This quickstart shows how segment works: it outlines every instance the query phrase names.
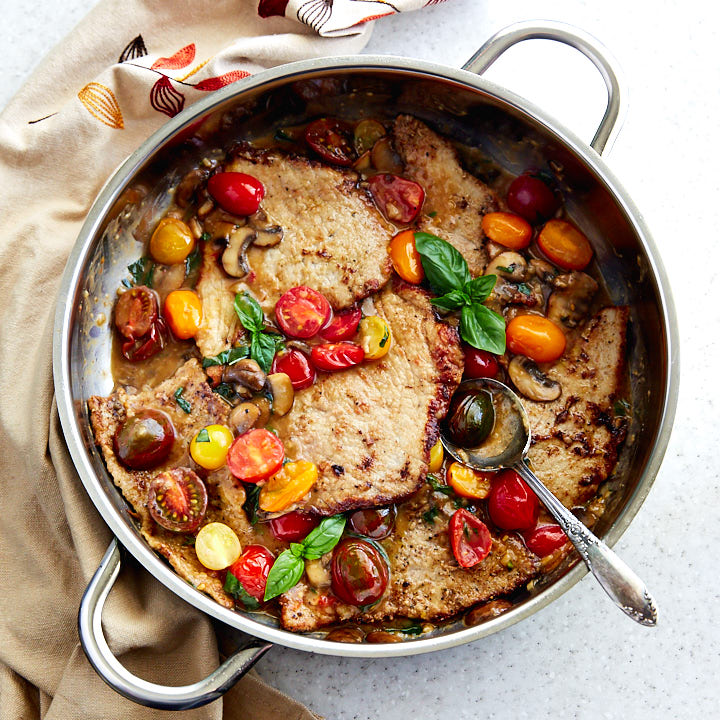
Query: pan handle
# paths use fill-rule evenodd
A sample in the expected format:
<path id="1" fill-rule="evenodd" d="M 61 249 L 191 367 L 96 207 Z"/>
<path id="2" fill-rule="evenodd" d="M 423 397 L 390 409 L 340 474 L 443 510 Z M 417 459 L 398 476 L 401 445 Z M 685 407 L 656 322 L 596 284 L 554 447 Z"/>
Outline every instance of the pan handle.
<path id="1" fill-rule="evenodd" d="M 608 97 L 608 103 L 603 117 L 590 146 L 601 156 L 605 149 L 610 149 L 621 127 L 625 112 L 625 101 L 627 90 L 622 78 L 622 73 L 616 61 L 608 50 L 597 39 L 582 31 L 567 24 L 549 21 L 528 21 L 514 24 L 502 29 L 485 42 L 481 48 L 463 65 L 463 69 L 482 75 L 505 51 L 522 41 L 530 39 L 548 39 L 563 43 L 576 49 L 588 58 L 596 67 L 605 81 Z"/>
<path id="2" fill-rule="evenodd" d="M 102 630 L 102 613 L 105 601 L 119 574 L 121 557 L 118 541 L 114 538 L 82 597 L 78 618 L 79 636 L 84 651 L 90 663 L 103 680 L 118 693 L 135 702 L 150 707 L 169 710 L 183 710 L 199 707 L 215 700 L 232 687 L 273 645 L 266 643 L 259 643 L 239 649 L 206 678 L 186 686 L 163 686 L 146 681 L 130 673 L 111 652 Z"/>

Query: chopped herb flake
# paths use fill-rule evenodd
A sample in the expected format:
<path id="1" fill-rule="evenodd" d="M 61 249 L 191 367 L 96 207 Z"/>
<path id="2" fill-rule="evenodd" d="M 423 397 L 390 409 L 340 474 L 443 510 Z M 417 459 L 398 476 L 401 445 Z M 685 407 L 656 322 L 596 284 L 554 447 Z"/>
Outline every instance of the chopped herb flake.
<path id="1" fill-rule="evenodd" d="M 496 266 L 497 270 L 508 273 L 512 273 L 512 269 L 510 267 L 504 266 Z"/>
<path id="2" fill-rule="evenodd" d="M 258 522 L 258 503 L 261 487 L 255 484 L 245 484 L 246 500 L 243 504 L 242 507 L 245 511 L 251 524 L 254 525 Z"/>
<path id="3" fill-rule="evenodd" d="M 441 493 L 451 497 L 455 495 L 454 490 L 450 486 L 443 483 L 435 476 L 431 474 L 427 474 L 427 481 L 433 490 Z"/>
<path id="4" fill-rule="evenodd" d="M 433 524 L 436 517 L 439 513 L 439 510 L 437 506 L 432 506 L 432 507 L 423 513 L 422 512 L 422 517 L 424 521 L 430 524 Z"/>
<path id="5" fill-rule="evenodd" d="M 211 239 L 211 234 L 207 232 L 203 232 L 200 237 L 201 241 L 206 242 Z"/>
<path id="6" fill-rule="evenodd" d="M 233 389 L 231 385 L 227 383 L 222 382 L 212 389 L 216 393 L 229 402 L 231 402 L 237 398 L 238 396 L 237 392 Z"/>
<path id="7" fill-rule="evenodd" d="M 521 283 L 517 286 L 519 291 L 520 292 L 526 296 L 530 296 L 532 295 L 532 291 L 530 287 L 525 283 Z"/>
<path id="8" fill-rule="evenodd" d="M 174 397 L 178 406 L 186 413 L 189 414 L 192 412 L 192 407 L 190 403 L 185 399 L 182 396 L 184 389 L 183 387 L 179 387 L 174 393 Z"/>
<path id="9" fill-rule="evenodd" d="M 437 216 L 437 211 L 432 211 L 428 213 L 428 217 L 429 217 L 433 218 Z"/>
<path id="10" fill-rule="evenodd" d="M 379 347 L 382 348 L 386 345 L 388 341 L 390 336 L 389 329 L 386 325 L 385 327 L 384 334 L 380 342 L 379 343 Z"/>
<path id="11" fill-rule="evenodd" d="M 197 443 L 210 443 L 210 437 L 207 428 L 202 428 L 198 433 L 195 439 Z"/>
<path id="12" fill-rule="evenodd" d="M 613 407 L 614 413 L 617 417 L 624 417 L 629 415 L 630 407 L 629 402 L 623 399 L 620 399 L 615 402 Z"/>

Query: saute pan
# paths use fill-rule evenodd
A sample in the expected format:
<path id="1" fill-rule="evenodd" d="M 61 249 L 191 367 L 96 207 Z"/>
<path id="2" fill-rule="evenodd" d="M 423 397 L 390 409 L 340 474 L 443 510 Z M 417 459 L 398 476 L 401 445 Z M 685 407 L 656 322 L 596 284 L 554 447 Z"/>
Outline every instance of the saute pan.
<path id="1" fill-rule="evenodd" d="M 512 610 L 470 628 L 459 621 L 438 627 L 433 633 L 401 643 L 349 644 L 327 641 L 322 633 L 298 634 L 281 629 L 273 618 L 228 610 L 184 581 L 144 542 L 94 443 L 85 402 L 92 394 L 107 395 L 113 387 L 110 373 L 111 323 L 97 320 L 111 317 L 112 300 L 128 264 L 138 258 L 139 246 L 131 234 L 138 212 L 120 206 L 123 193 L 157 167 L 167 169 L 142 203 L 145 220 L 167 206 L 172 168 L 183 162 L 178 140 L 207 118 L 229 117 L 236 137 L 253 137 L 273 127 L 300 123 L 323 112 L 323 96 L 316 103 L 298 102 L 297 83 L 323 79 L 322 87 L 335 87 L 332 100 L 338 113 L 390 118 L 401 111 L 414 114 L 447 136 L 474 148 L 510 173 L 550 165 L 560 181 L 568 213 L 592 241 L 605 289 L 613 303 L 631 306 L 628 352 L 632 412 L 628 438 L 613 477 L 607 482 L 607 508 L 594 529 L 611 547 L 626 529 L 650 490 L 668 442 L 676 405 L 678 382 L 678 340 L 674 309 L 664 269 L 649 232 L 631 199 L 601 158 L 620 125 L 624 97 L 614 60 L 594 38 L 565 25 L 542 22 L 516 24 L 496 34 L 460 69 L 403 58 L 360 56 L 302 61 L 266 71 L 228 86 L 174 117 L 130 156 L 108 181 L 91 208 L 70 257 L 61 284 L 54 333 L 54 376 L 58 410 L 69 449 L 84 487 L 115 537 L 86 591 L 79 611 L 79 633 L 84 650 L 97 672 L 115 690 L 138 703 L 171 710 L 196 707 L 216 699 L 275 644 L 322 654 L 358 657 L 390 657 L 429 652 L 478 640 L 528 617 L 572 587 L 588 570 L 573 558 L 519 596 Z M 133 676 L 113 656 L 101 631 L 102 608 L 121 568 L 120 545 L 171 591 L 207 614 L 244 634 L 248 641 L 207 678 L 186 687 L 163 687 Z M 540 109 L 511 92 L 482 78 L 482 74 L 508 47 L 530 38 L 552 39 L 574 47 L 592 61 L 607 84 L 607 109 L 589 146 Z"/>

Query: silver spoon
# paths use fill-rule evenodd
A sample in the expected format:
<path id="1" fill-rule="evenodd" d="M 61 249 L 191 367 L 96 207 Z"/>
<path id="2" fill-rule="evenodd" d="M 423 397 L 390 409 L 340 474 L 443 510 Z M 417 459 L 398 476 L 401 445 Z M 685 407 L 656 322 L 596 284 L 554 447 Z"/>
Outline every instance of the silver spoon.
<path id="1" fill-rule="evenodd" d="M 491 393 L 498 418 L 502 415 L 502 432 L 494 433 L 480 447 L 473 449 L 459 447 L 448 437 L 444 428 L 441 432 L 442 443 L 449 453 L 460 462 L 479 470 L 493 470 L 510 467 L 522 477 L 556 520 L 580 554 L 588 568 L 606 592 L 619 608 L 635 621 L 646 626 L 655 626 L 657 622 L 657 611 L 653 599 L 644 583 L 603 541 L 598 538 L 559 501 L 527 466 L 523 461 L 531 445 L 531 434 L 527 414 L 518 396 L 504 384 L 496 380 L 485 378 L 460 383 L 459 390 L 484 390 Z M 500 403 L 502 414 L 498 413 Z M 504 437 L 511 438 L 505 442 Z"/>

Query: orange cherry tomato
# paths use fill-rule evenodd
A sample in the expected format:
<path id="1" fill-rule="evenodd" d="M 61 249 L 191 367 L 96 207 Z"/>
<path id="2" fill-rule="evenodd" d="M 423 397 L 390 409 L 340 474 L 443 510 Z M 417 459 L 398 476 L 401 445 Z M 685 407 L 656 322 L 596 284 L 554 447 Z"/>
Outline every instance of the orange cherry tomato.
<path id="1" fill-rule="evenodd" d="M 507 346 L 511 353 L 524 355 L 537 362 L 551 362 L 558 359 L 564 352 L 566 345 L 566 339 L 564 333 L 557 325 L 547 318 L 537 315 L 519 315 L 512 319 L 506 329 Z"/>
<path id="2" fill-rule="evenodd" d="M 507 212 L 492 212 L 486 214 L 482 220 L 482 229 L 489 239 L 508 248 L 516 250 L 526 248 L 530 244 L 533 232 L 530 223 L 518 215 Z"/>
<path id="3" fill-rule="evenodd" d="M 424 278 L 424 272 L 421 261 L 421 258 L 415 246 L 414 230 L 406 230 L 399 233 L 392 238 L 389 247 L 389 252 L 393 266 L 398 275 L 404 280 L 411 283 L 416 284 L 420 283 Z"/>
<path id="4" fill-rule="evenodd" d="M 304 460 L 286 463 L 279 472 L 272 476 L 261 490 L 259 496 L 258 505 L 261 510 L 268 512 L 281 512 L 304 497 L 316 483 L 318 478 L 318 469 L 316 465 Z"/>
<path id="5" fill-rule="evenodd" d="M 566 221 L 554 219 L 548 221 L 538 235 L 538 245 L 544 254 L 554 263 L 563 269 L 572 270 L 583 270 L 591 261 L 593 254 L 592 248 L 586 236 L 572 224 Z"/>
<path id="6" fill-rule="evenodd" d="M 454 461 L 449 467 L 447 473 L 447 483 L 452 487 L 456 494 L 466 498 L 479 499 L 484 499 L 489 495 L 493 478 L 495 473 L 488 471 L 478 471 Z"/>
<path id="7" fill-rule="evenodd" d="M 244 482 L 257 483 L 273 475 L 282 468 L 284 457 L 284 447 L 281 441 L 272 433 L 266 429 L 255 428 L 237 437 L 229 449 L 226 460 L 227 465 L 234 477 Z"/>
<path id="8" fill-rule="evenodd" d="M 163 314 L 167 320 L 174 335 L 180 339 L 186 339 L 194 337 L 200 327 L 202 320 L 202 302 L 196 293 L 190 290 L 175 290 L 168 295 L 164 303 Z"/>

